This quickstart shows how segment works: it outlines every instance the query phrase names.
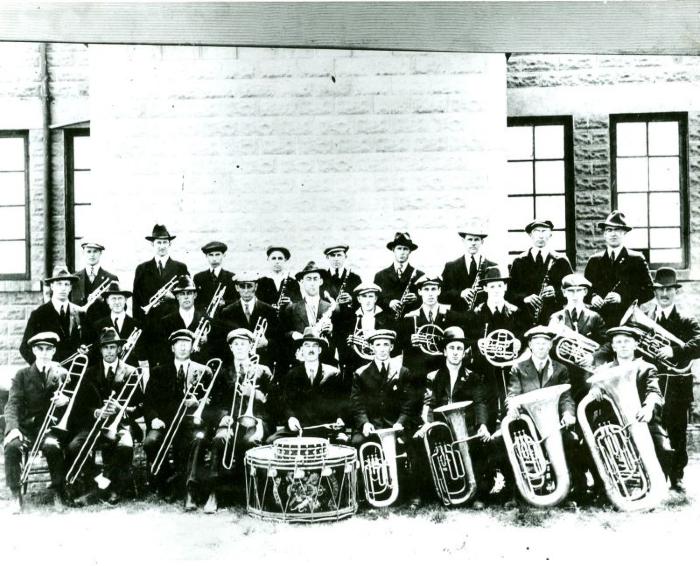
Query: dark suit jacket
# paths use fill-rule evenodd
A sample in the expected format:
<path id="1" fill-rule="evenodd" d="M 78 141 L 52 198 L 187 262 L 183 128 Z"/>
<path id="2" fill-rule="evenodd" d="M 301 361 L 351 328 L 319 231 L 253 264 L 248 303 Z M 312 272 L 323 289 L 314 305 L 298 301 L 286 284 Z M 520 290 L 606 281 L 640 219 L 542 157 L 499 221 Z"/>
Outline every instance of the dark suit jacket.
<path id="1" fill-rule="evenodd" d="M 355 328 L 361 328 L 361 309 L 357 308 L 354 312 L 346 310 L 339 311 L 337 315 L 334 319 L 334 332 L 339 353 L 341 364 L 347 369 L 353 371 L 359 367 L 366 364 L 367 360 L 362 358 L 356 354 L 352 346 L 347 344 L 348 337 L 355 333 Z M 396 323 L 393 311 L 388 312 L 377 306 L 374 321 L 374 329 L 393 329 Z"/>
<path id="2" fill-rule="evenodd" d="M 92 284 L 87 274 L 87 269 L 83 269 L 73 274 L 79 278 L 72 286 L 71 295 L 71 301 L 80 306 L 85 304 L 89 295 L 101 284 L 105 281 L 119 281 L 118 277 L 100 267 Z M 109 314 L 109 308 L 103 298 L 98 298 L 89 308 L 86 314 L 86 321 L 90 326 L 97 320 Z"/>
<path id="3" fill-rule="evenodd" d="M 453 391 L 451 387 L 449 370 L 445 365 L 427 375 L 427 391 L 426 395 L 428 412 L 428 423 L 434 420 L 433 410 L 444 405 L 462 401 L 472 401 L 473 405 L 467 408 L 466 414 L 469 431 L 473 433 L 481 424 L 488 425 L 488 407 L 487 403 L 488 393 L 483 377 L 469 370 L 462 364 Z"/>
<path id="4" fill-rule="evenodd" d="M 258 282 L 256 293 L 256 297 L 273 307 L 278 302 L 280 295 L 280 289 L 277 288 L 273 279 L 269 277 L 262 277 Z M 296 302 L 302 299 L 299 283 L 293 278 L 288 276 L 283 281 L 285 296 L 290 298 L 292 302 Z"/>
<path id="5" fill-rule="evenodd" d="M 234 274 L 222 268 L 218 277 L 214 277 L 209 269 L 194 274 L 193 278 L 197 291 L 197 296 L 195 299 L 195 307 L 200 310 L 205 311 L 209 305 L 219 284 L 225 285 L 224 300 L 223 304 L 219 306 L 219 311 L 226 306 L 231 304 L 239 298 L 233 279 Z"/>
<path id="6" fill-rule="evenodd" d="M 417 295 L 417 289 L 414 282 L 424 274 L 424 272 L 415 268 L 408 263 L 399 280 L 393 264 L 376 273 L 374 277 L 374 283 L 381 287 L 382 291 L 378 299 L 378 304 L 386 311 L 393 313 L 389 307 L 391 300 L 400 300 L 410 282 L 410 291 Z M 403 313 L 407 312 L 415 307 L 416 302 L 404 305 Z"/>
<path id="7" fill-rule="evenodd" d="M 539 322 L 543 323 L 549 320 L 550 315 L 564 306 L 565 302 L 561 288 L 561 282 L 564 276 L 572 273 L 572 269 L 568 259 L 565 255 L 552 251 L 545 259 L 542 267 L 538 267 L 529 250 L 515 257 L 509 274 L 511 278 L 506 293 L 506 300 L 512 303 L 527 313 L 532 321 L 533 308 L 524 303 L 524 299 L 531 294 L 539 294 L 541 290 L 543 281 L 548 269 L 549 284 L 555 289 L 555 299 L 546 299 L 540 313 Z"/>
<path id="8" fill-rule="evenodd" d="M 34 363 L 28 367 L 18 370 L 11 383 L 7 402 L 4 409 L 5 425 L 5 435 L 13 429 L 18 429 L 24 434 L 33 438 L 41 425 L 49 408 L 52 395 L 59 385 L 59 374 L 65 373 L 56 362 L 52 362 L 47 371 L 45 381 Z"/>
<path id="9" fill-rule="evenodd" d="M 30 365 L 34 360 L 34 356 L 27 342 L 31 337 L 40 332 L 56 332 L 60 338 L 54 358 L 59 363 L 76 352 L 79 346 L 84 343 L 83 338 L 83 327 L 82 318 L 75 304 L 69 304 L 69 334 L 64 333 L 60 320 L 60 315 L 50 301 L 39 306 L 31 313 L 27 323 L 20 347 L 20 354 Z"/>
<path id="10" fill-rule="evenodd" d="M 453 309 L 464 311 L 467 306 L 466 302 L 460 297 L 460 293 L 465 289 L 469 288 L 474 284 L 475 274 L 468 273 L 464 255 L 446 263 L 443 269 L 442 276 L 443 280 L 442 291 L 440 301 L 451 305 Z M 481 264 L 477 268 L 482 278 L 485 270 L 489 267 L 494 267 L 498 264 L 482 256 Z M 477 305 L 485 301 L 486 297 L 485 293 L 481 292 L 477 296 L 475 303 Z"/>
<path id="11" fill-rule="evenodd" d="M 621 304 L 607 304 L 603 306 L 600 312 L 609 328 L 618 325 L 622 316 L 635 299 L 641 304 L 653 298 L 653 291 L 652 282 L 647 263 L 644 257 L 641 253 L 623 247 L 612 266 L 605 250 L 593 254 L 589 259 L 585 269 L 584 275 L 592 284 L 589 299 L 596 295 L 604 299 L 606 294 L 614 289 L 621 297 Z"/>
<path id="12" fill-rule="evenodd" d="M 237 300 L 222 311 L 216 321 L 217 331 L 211 342 L 211 347 L 218 357 L 228 360 L 232 357 L 226 342 L 226 336 L 232 329 L 245 328 L 253 333 L 260 318 L 267 321 L 267 330 L 265 334 L 269 346 L 257 350 L 261 358 L 262 363 L 271 367 L 277 360 L 278 347 L 280 342 L 278 317 L 275 309 L 268 304 L 256 298 L 255 304 L 249 322 L 246 318 L 241 301 Z"/>
<path id="13" fill-rule="evenodd" d="M 157 322 L 154 321 L 147 326 L 151 350 L 149 356 L 149 361 L 152 365 L 161 365 L 167 362 L 173 356 L 171 346 L 169 342 L 169 336 L 177 330 L 186 329 L 195 332 L 203 316 L 203 312 L 195 309 L 193 318 L 191 323 L 187 327 L 178 309 L 164 316 Z M 192 356 L 194 360 L 201 363 L 205 363 L 209 358 L 209 345 L 206 343 L 201 345 L 200 350 L 196 354 L 193 350 Z"/>
<path id="14" fill-rule="evenodd" d="M 333 301 L 337 298 L 342 287 L 344 291 L 353 296 L 353 290 L 362 283 L 362 279 L 356 272 L 349 271 L 347 267 L 342 272 L 340 277 L 331 276 L 330 270 L 322 270 L 321 275 L 323 279 L 323 283 L 320 289 L 320 294 L 321 298 L 326 299 L 325 294 L 327 291 Z M 347 309 L 357 308 L 358 304 L 354 297 L 352 301 L 341 308 L 349 308 Z"/>
<path id="15" fill-rule="evenodd" d="M 131 354 L 127 360 L 125 360 L 127 364 L 137 366 L 139 361 L 144 361 L 148 360 L 147 342 L 148 340 L 146 333 L 142 333 Z M 114 327 L 114 321 L 108 316 L 97 321 L 92 329 L 91 340 L 93 344 L 91 351 L 96 353 L 99 358 L 99 352 L 100 348 L 98 343 L 100 330 L 106 327 Z M 138 328 L 142 328 L 140 324 L 136 322 L 136 320 L 130 316 L 126 315 L 121 329 L 115 328 L 120 338 L 127 340 L 133 331 Z"/>
<path id="16" fill-rule="evenodd" d="M 543 369 L 541 380 L 532 359 L 528 359 L 515 365 L 511 368 L 508 385 L 508 397 L 514 396 L 533 391 L 546 387 L 565 384 L 569 384 L 568 370 L 563 364 L 551 359 Z M 575 405 L 570 390 L 564 392 L 559 399 L 559 410 L 560 416 L 567 413 L 575 417 Z"/>
<path id="17" fill-rule="evenodd" d="M 155 259 L 151 259 L 138 265 L 135 271 L 133 287 L 133 314 L 135 319 L 141 321 L 145 316 L 142 309 L 150 300 L 154 294 L 174 276 L 189 275 L 187 266 L 183 263 L 169 258 L 165 265 L 163 277 L 159 275 Z M 148 317 L 158 319 L 167 313 L 177 309 L 177 303 L 172 299 L 165 299 L 158 308 L 151 310 Z"/>

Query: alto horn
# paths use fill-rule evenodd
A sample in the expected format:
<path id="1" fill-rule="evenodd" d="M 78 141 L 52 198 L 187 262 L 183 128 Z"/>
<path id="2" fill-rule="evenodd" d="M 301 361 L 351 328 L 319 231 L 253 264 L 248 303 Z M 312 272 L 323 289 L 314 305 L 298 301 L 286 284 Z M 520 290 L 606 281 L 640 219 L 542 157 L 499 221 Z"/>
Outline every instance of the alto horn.
<path id="1" fill-rule="evenodd" d="M 372 442 L 365 442 L 360 448 L 359 458 L 363 475 L 366 499 L 373 507 L 386 507 L 395 502 L 399 493 L 397 458 L 406 456 L 397 456 L 396 449 L 396 429 L 392 427 L 373 431 L 379 438 L 380 443 Z"/>

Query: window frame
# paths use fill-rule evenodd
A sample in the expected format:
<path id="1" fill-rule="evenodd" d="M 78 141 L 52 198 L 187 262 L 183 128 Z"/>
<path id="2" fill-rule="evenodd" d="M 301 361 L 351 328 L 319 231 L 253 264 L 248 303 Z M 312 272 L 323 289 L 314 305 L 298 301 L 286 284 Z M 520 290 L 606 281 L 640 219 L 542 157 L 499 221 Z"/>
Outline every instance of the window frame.
<path id="1" fill-rule="evenodd" d="M 534 136 L 534 127 L 553 125 L 563 126 L 564 132 L 564 191 L 565 213 L 565 234 L 566 254 L 574 270 L 576 269 L 576 234 L 574 156 L 573 131 L 573 115 L 557 115 L 555 116 L 520 116 L 507 118 L 507 127 L 518 126 L 532 126 Z M 535 186 L 535 170 L 533 166 L 533 190 Z M 536 160 L 533 155 L 533 161 L 548 161 L 550 159 Z M 533 197 L 536 203 L 537 196 L 536 191 Z M 512 160 L 506 159 L 507 162 L 524 160 Z"/>
<path id="2" fill-rule="evenodd" d="M 71 272 L 75 272 L 75 220 L 74 167 L 74 140 L 78 137 L 90 137 L 90 127 L 77 127 L 64 129 L 65 179 L 65 203 L 66 249 L 65 254 L 67 267 Z"/>
<path id="3" fill-rule="evenodd" d="M 0 280 L 10 281 L 27 280 L 31 280 L 31 255 L 30 251 L 31 247 L 30 197 L 30 186 L 29 171 L 30 167 L 29 158 L 29 134 L 28 130 L 0 130 L 0 138 L 22 138 L 24 146 L 24 181 L 25 187 L 24 198 L 25 220 L 25 271 L 22 273 L 0 273 Z M 19 241 L 17 240 L 4 240 L 7 241 Z M 10 208 L 16 205 L 9 205 Z"/>
<path id="4" fill-rule="evenodd" d="M 611 202 L 613 211 L 618 208 L 617 171 L 617 124 L 622 123 L 642 123 L 674 121 L 678 123 L 679 178 L 680 218 L 682 263 L 652 263 L 649 257 L 645 254 L 650 269 L 654 270 L 660 267 L 673 267 L 677 269 L 688 269 L 690 262 L 689 203 L 688 116 L 688 112 L 650 112 L 648 113 L 629 113 L 613 114 L 609 115 L 610 155 L 610 182 Z M 648 252 L 651 248 L 651 240 L 646 250 Z M 647 225 L 646 230 L 650 230 L 651 226 Z M 648 134 L 647 136 L 647 153 L 648 151 Z M 645 157 L 649 158 L 648 152 Z"/>

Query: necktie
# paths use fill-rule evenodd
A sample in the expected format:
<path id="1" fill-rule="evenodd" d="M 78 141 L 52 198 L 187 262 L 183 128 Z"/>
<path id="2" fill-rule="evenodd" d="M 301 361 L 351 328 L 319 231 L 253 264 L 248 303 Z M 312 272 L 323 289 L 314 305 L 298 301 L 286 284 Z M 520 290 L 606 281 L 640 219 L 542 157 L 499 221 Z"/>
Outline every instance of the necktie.
<path id="1" fill-rule="evenodd" d="M 216 271 L 213 268 L 211 271 L 211 275 L 213 279 L 217 279 Z"/>
<path id="2" fill-rule="evenodd" d="M 46 368 L 45 367 L 40 370 L 40 371 L 42 378 L 42 385 L 45 387 L 47 384 Z"/>
<path id="3" fill-rule="evenodd" d="M 66 307 L 62 305 L 60 316 L 61 324 L 64 334 L 67 335 L 69 334 L 69 319 Z"/>
<path id="4" fill-rule="evenodd" d="M 112 383 L 113 382 L 115 377 L 115 373 L 113 367 L 110 366 L 107 373 L 106 379 L 108 383 Z"/>
<path id="5" fill-rule="evenodd" d="M 89 278 L 90 282 L 93 283 L 95 278 L 95 272 L 94 267 L 90 267 Z"/>
<path id="6" fill-rule="evenodd" d="M 472 278 L 473 279 L 475 277 L 477 269 L 477 265 L 474 257 L 472 254 L 469 269 L 469 274 Z"/>
<path id="7" fill-rule="evenodd" d="M 543 267 L 544 263 L 543 261 L 542 252 L 540 251 L 537 252 L 536 260 L 536 264 L 538 269 Z"/>
<path id="8" fill-rule="evenodd" d="M 428 314 L 428 320 L 431 325 L 434 321 L 434 319 L 433 310 L 431 309 Z"/>
<path id="9" fill-rule="evenodd" d="M 177 373 L 177 379 L 178 383 L 183 389 L 183 391 L 186 387 L 185 378 L 184 366 L 180 365 L 178 370 Z"/>
<path id="10" fill-rule="evenodd" d="M 239 363 L 238 368 L 238 377 L 241 378 L 244 376 L 244 367 L 242 363 Z"/>
<path id="11" fill-rule="evenodd" d="M 401 268 L 402 267 L 398 267 L 396 271 L 397 271 L 397 278 L 400 279 L 402 275 L 403 271 Z"/>
<path id="12" fill-rule="evenodd" d="M 164 267 L 163 268 L 163 263 L 159 261 L 157 263 L 159 275 L 162 279 L 163 275 Z"/>
<path id="13" fill-rule="evenodd" d="M 571 315 L 572 321 L 577 322 L 578 322 L 578 311 L 575 309 L 573 309 L 571 313 Z"/>
<path id="14" fill-rule="evenodd" d="M 385 362 L 382 362 L 382 367 L 380 373 L 381 376 L 383 380 L 386 380 L 388 376 L 388 370 L 387 366 Z"/>
<path id="15" fill-rule="evenodd" d="M 249 304 L 248 303 L 244 303 L 243 308 L 244 306 L 244 313 L 248 323 L 250 323 L 250 317 L 251 313 L 250 311 Z"/>

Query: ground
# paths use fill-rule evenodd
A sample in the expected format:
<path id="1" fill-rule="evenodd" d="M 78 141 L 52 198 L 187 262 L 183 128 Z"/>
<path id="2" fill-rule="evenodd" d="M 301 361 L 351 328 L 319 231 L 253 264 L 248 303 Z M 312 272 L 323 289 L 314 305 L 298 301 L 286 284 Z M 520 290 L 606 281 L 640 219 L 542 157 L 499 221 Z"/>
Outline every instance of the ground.
<path id="1" fill-rule="evenodd" d="M 233 562 L 248 566 L 274 563 L 315 565 L 356 564 L 449 564 L 475 560 L 480 564 L 590 564 L 596 560 L 603 564 L 673 564 L 677 559 L 689 564 L 697 548 L 696 530 L 700 521 L 700 460 L 693 460 L 687 472 L 688 495 L 670 494 L 662 506 L 651 513 L 625 514 L 610 509 L 550 510 L 507 510 L 495 507 L 478 512 L 466 509 L 445 509 L 435 503 L 412 513 L 407 507 L 388 511 L 361 510 L 356 516 L 342 522 L 319 525 L 291 525 L 266 522 L 247 516 L 244 509 L 225 509 L 213 516 L 183 513 L 181 505 L 147 501 L 127 503 L 113 508 L 104 503 L 57 514 L 37 495 L 22 516 L 10 516 L 6 497 L 0 501 L 0 519 L 3 524 L 0 553 L 5 564 L 37 563 L 108 564 L 130 560 L 143 564 L 165 564 L 180 561 Z"/>

